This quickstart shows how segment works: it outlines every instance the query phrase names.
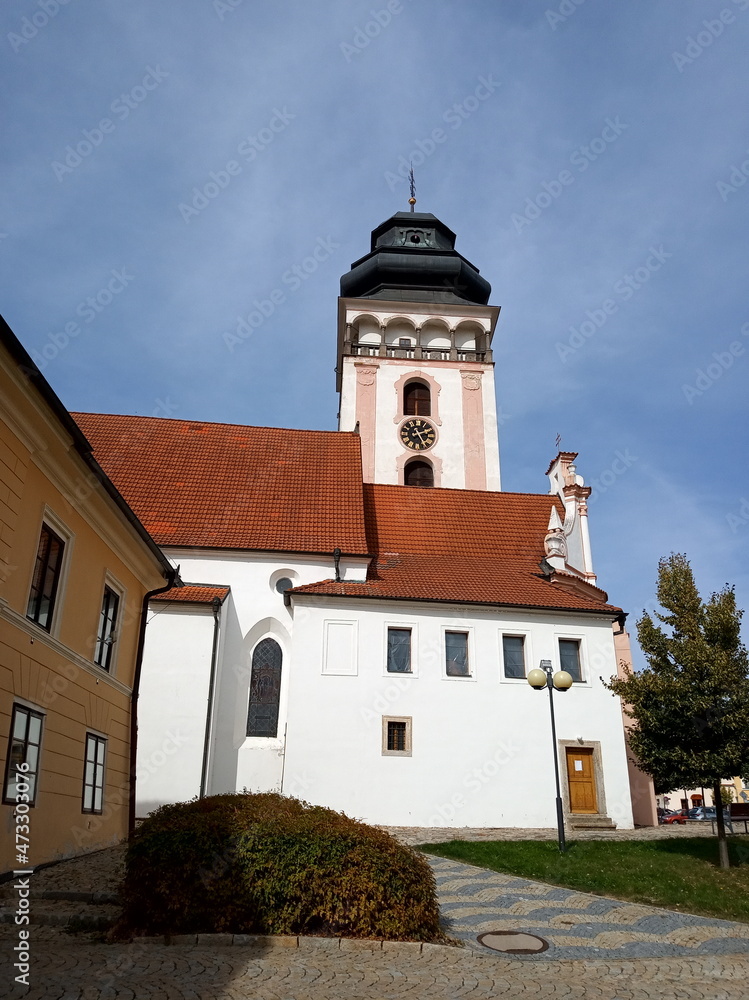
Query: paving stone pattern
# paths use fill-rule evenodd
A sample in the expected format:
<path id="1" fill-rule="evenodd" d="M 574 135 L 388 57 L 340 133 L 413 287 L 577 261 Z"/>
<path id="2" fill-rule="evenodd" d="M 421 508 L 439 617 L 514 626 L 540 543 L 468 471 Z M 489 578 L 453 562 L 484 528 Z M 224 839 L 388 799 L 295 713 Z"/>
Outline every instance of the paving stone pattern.
<path id="1" fill-rule="evenodd" d="M 473 941 L 464 948 L 403 943 L 351 941 L 317 938 L 250 939 L 237 936 L 185 936 L 169 946 L 157 939 L 110 945 L 89 934 L 69 934 L 60 926 L 32 924 L 31 988 L 13 986 L 12 949 L 17 939 L 14 924 L 0 924 L 0 997 L 54 1000 L 301 1000 L 453 1000 L 457 998 L 562 997 L 607 1000 L 746 1000 L 749 995 L 749 963 L 747 926 L 686 916 L 563 890 L 433 858 L 444 914 L 455 922 L 452 933 Z M 46 868 L 33 876 L 33 906 L 65 912 L 71 906 L 70 894 L 98 900 L 104 907 L 122 875 L 123 849 L 118 847 Z M 505 956 L 476 945 L 475 938 L 484 922 L 489 930 L 502 926 L 538 933 L 553 943 L 542 956 Z M 430 831 L 414 831 L 414 842 L 428 842 Z M 631 951 L 647 944 L 651 951 Z"/>
<path id="2" fill-rule="evenodd" d="M 550 942 L 550 948 L 541 954 L 516 956 L 522 962 L 547 962 L 560 959 L 638 958 L 668 956 L 749 954 L 749 924 L 707 918 L 596 896 L 491 871 L 441 858 L 431 857 L 430 862 L 435 874 L 443 919 L 449 922 L 448 932 L 473 948 L 484 950 L 475 940 L 479 934 L 494 930 L 515 931 L 536 935 Z"/>

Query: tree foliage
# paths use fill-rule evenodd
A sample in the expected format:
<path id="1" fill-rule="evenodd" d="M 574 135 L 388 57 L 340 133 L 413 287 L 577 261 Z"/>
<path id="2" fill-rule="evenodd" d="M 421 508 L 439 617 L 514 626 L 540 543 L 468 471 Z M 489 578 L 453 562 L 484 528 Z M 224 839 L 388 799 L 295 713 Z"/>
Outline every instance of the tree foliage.
<path id="1" fill-rule="evenodd" d="M 673 554 L 659 562 L 657 596 L 664 613 L 644 613 L 637 623 L 638 639 L 649 666 L 636 673 L 627 665 L 624 678 L 612 678 L 609 688 L 623 699 L 626 713 L 635 721 L 628 740 L 641 768 L 652 776 L 657 788 L 716 787 L 722 778 L 749 772 L 749 660 L 740 635 L 742 611 L 736 608 L 734 590 L 727 586 L 704 603 L 700 598 L 688 560 L 683 554 Z"/>

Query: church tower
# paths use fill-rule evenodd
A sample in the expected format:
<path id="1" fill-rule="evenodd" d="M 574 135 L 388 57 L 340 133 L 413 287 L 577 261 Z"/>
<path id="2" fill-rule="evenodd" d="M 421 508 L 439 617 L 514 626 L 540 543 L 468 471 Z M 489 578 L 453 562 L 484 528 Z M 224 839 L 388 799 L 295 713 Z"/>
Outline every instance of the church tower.
<path id="1" fill-rule="evenodd" d="M 478 270 L 455 250 L 455 234 L 431 213 L 399 212 L 372 231 L 371 252 L 353 264 L 351 270 L 342 277 L 339 304 L 337 386 L 340 396 L 339 431 L 360 431 L 364 482 L 496 491 L 501 488 L 492 349 L 492 340 L 500 308 L 488 305 L 491 287 Z"/>

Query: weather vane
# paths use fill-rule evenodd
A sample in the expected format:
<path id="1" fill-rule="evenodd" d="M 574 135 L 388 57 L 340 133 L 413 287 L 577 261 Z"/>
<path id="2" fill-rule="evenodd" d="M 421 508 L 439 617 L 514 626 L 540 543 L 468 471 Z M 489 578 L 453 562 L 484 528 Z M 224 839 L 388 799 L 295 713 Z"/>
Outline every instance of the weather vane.
<path id="1" fill-rule="evenodd" d="M 559 432 L 556 436 L 556 446 L 558 452 L 560 450 L 562 438 Z"/>
<path id="2" fill-rule="evenodd" d="M 414 212 L 414 207 L 416 203 L 415 190 L 415 180 L 413 166 L 411 161 L 409 173 L 410 193 L 409 203 L 411 207 L 411 212 Z"/>

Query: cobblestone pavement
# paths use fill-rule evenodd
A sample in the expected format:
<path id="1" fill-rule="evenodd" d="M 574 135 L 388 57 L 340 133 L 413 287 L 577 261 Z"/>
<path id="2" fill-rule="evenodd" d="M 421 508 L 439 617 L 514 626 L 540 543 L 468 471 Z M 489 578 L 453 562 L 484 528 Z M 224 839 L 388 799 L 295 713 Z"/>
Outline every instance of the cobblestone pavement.
<path id="1" fill-rule="evenodd" d="M 93 944 L 40 928 L 33 946 L 35 950 L 29 989 L 20 986 L 0 995 L 29 1000 L 249 1000 L 392 1000 L 403 997 L 415 1000 L 455 1000 L 461 998 L 563 997 L 589 1000 L 746 1000 L 749 965 L 745 958 L 718 956 L 687 959 L 612 960 L 529 962 L 454 948 L 403 945 L 369 948 L 362 942 L 346 942 L 347 948 L 330 947 L 324 939 L 300 939 L 298 947 L 245 948 L 237 947 L 182 947 L 151 943 L 124 945 Z"/>
<path id="2" fill-rule="evenodd" d="M 114 945 L 101 943 L 89 934 L 70 935 L 58 927 L 32 925 L 30 988 L 12 985 L 16 970 L 7 973 L 18 931 L 11 923 L 0 926 L 0 948 L 8 965 L 0 969 L 0 996 L 48 1000 L 309 1000 L 388 1000 L 403 997 L 428 1000 L 505 997 L 560 997 L 617 1000 L 747 1000 L 749 927 L 623 904 L 433 858 L 444 914 L 454 921 L 453 934 L 472 938 L 473 944 L 464 948 L 306 938 L 266 939 L 252 945 L 209 943 L 189 946 L 149 940 Z M 59 892 L 104 893 L 114 890 L 122 871 L 123 848 L 117 847 L 45 869 L 34 875 L 34 894 Z M 511 920 L 513 928 L 540 932 L 552 945 L 543 956 L 504 956 L 475 944 L 476 927 L 485 921 L 493 929 Z M 631 957 L 631 944 L 650 945 L 649 957 Z M 711 936 L 716 928 L 739 928 L 747 934 Z M 581 955 L 579 938 L 587 936 L 587 958 L 569 959 L 567 955 Z M 621 936 L 590 944 L 605 924 L 605 933 Z M 650 934 L 650 939 L 626 940 L 632 933 Z M 711 935 L 699 937 L 704 927 L 711 927 Z M 416 841 L 430 839 L 422 829 Z"/>
<path id="3" fill-rule="evenodd" d="M 521 962 L 545 962 L 561 959 L 608 959 L 740 954 L 749 956 L 749 924 L 714 919 L 610 899 L 495 872 L 446 859 L 429 857 L 435 875 L 443 919 L 449 920 L 449 933 L 475 948 L 484 949 L 476 940 L 479 934 L 495 930 L 520 932 L 539 936 L 550 943 L 550 948 L 541 954 L 522 956 Z"/>

